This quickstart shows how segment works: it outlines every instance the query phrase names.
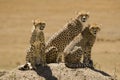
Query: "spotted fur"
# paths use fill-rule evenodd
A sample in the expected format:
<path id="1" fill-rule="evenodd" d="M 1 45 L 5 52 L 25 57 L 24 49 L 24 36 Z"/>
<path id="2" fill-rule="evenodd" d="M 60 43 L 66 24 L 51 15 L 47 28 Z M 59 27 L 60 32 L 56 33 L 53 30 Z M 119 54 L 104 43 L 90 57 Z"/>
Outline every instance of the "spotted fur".
<path id="1" fill-rule="evenodd" d="M 100 27 L 99 29 L 98 25 L 90 24 L 92 25 L 87 25 L 89 26 L 85 28 L 82 32 L 83 33 L 81 33 L 73 39 L 70 43 L 65 49 L 62 55 L 62 57 L 63 57 L 65 58 L 61 58 L 65 60 L 64 63 L 65 61 L 66 66 L 74 68 L 79 67 L 93 67 L 93 63 L 91 59 L 91 50 L 93 46 L 93 45 L 95 42 L 97 33 L 98 33 L 99 30 L 100 32 Z M 78 61 L 77 59 L 77 62 L 72 62 L 71 58 L 67 58 L 65 57 L 71 54 L 76 54 L 75 53 L 70 53 L 75 50 L 73 49 L 77 49 L 74 47 L 81 47 L 83 52 L 82 54 L 83 54 L 83 63 L 81 63 L 81 59 L 82 55 L 79 56 L 80 57 Z M 73 56 L 73 61 L 79 57 L 77 56 Z M 78 54 L 80 54 L 80 52 L 76 52 L 77 55 Z"/>
<path id="2" fill-rule="evenodd" d="M 44 32 L 43 31 L 45 27 L 45 23 L 38 21 L 40 20 L 35 20 L 33 23 L 34 27 L 35 27 L 32 33 L 32 35 L 30 39 L 30 47 L 28 53 L 27 51 L 26 59 L 26 63 L 23 67 L 23 69 L 26 68 L 27 69 L 31 69 L 29 65 L 27 64 L 31 64 L 32 68 L 35 69 L 36 69 L 38 65 L 46 66 L 44 65 L 46 65 L 46 61 L 45 48 L 45 43 Z"/>
<path id="3" fill-rule="evenodd" d="M 46 56 L 48 60 L 47 62 L 51 63 L 56 62 L 57 57 L 59 53 L 63 52 L 65 47 L 70 43 L 70 40 L 71 42 L 74 38 L 76 36 L 81 32 L 83 27 L 83 23 L 86 22 L 89 16 L 87 13 L 81 13 L 76 17 L 78 18 L 76 18 L 67 24 L 66 23 L 65 27 L 55 34 L 47 41 L 46 45 L 46 49 L 48 49 L 53 46 L 56 47 L 57 51 L 51 52 L 50 50 L 50 54 L 48 50 L 48 54 L 47 52 Z M 55 56 L 52 54 L 57 54 Z M 51 57 L 53 58 L 50 58 Z M 50 60 L 51 59 L 53 60 Z"/>

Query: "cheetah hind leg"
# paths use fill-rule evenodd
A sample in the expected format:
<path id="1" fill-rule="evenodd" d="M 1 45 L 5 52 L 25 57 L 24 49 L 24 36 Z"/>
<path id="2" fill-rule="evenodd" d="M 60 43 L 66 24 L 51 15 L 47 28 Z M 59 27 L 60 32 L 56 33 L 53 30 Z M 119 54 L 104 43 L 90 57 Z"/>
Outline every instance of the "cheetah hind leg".
<path id="1" fill-rule="evenodd" d="M 58 63 L 62 62 L 62 63 L 66 62 L 64 60 L 64 52 L 59 52 L 57 57 L 56 62 Z"/>
<path id="2" fill-rule="evenodd" d="M 46 58 L 46 63 L 56 63 L 56 61 L 58 54 L 58 50 L 55 46 L 51 46 L 51 47 L 45 50 Z"/>
<path id="3" fill-rule="evenodd" d="M 73 50 L 72 50 L 70 54 L 71 54 L 72 57 L 73 55 L 73 59 L 75 59 L 75 56 L 77 60 L 74 62 L 69 62 L 68 63 L 69 59 L 67 59 L 71 56 L 67 56 L 65 58 L 65 63 L 66 67 L 71 68 L 84 68 L 85 67 L 83 63 L 81 63 L 81 60 L 83 52 L 81 48 L 82 47 L 75 46 Z M 76 61 L 77 61 L 77 62 L 76 63 Z M 68 58 L 67 58 L 67 57 L 68 57 Z"/>

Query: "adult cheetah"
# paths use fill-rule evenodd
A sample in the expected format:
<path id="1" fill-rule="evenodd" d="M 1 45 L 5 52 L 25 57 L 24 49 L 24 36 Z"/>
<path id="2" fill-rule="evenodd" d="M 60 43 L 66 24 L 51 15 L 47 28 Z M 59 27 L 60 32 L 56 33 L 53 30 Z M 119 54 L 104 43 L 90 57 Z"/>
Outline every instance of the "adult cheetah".
<path id="1" fill-rule="evenodd" d="M 32 35 L 30 41 L 30 48 L 28 52 L 27 51 L 26 60 L 26 64 L 20 69 L 36 69 L 38 65 L 46 66 L 44 65 L 46 65 L 46 61 L 45 48 L 45 41 L 44 34 L 43 30 L 44 30 L 46 24 L 43 22 L 42 22 L 38 19 L 37 19 L 33 21 L 34 29 L 32 33 Z"/>
<path id="2" fill-rule="evenodd" d="M 101 30 L 100 29 L 98 26 L 100 26 L 96 24 L 93 24 L 89 25 L 86 27 L 85 28 L 80 34 L 77 34 L 79 35 L 75 37 L 65 49 L 62 54 L 62 55 L 60 54 L 58 57 L 58 58 L 62 58 L 62 59 L 65 63 L 67 67 L 75 68 L 80 67 L 89 67 L 93 68 L 93 63 L 91 59 L 91 50 L 93 46 L 93 45 L 95 42 L 97 33 Z M 83 53 L 83 64 L 81 63 L 81 59 Z M 60 55 L 62 56 L 60 57 L 59 57 Z M 73 56 L 73 58 L 70 57 Z M 73 61 L 71 60 L 72 58 L 73 60 Z M 79 48 L 81 47 L 82 49 Z M 76 62 L 75 60 L 76 58 Z M 70 55 L 72 56 L 69 56 Z"/>
<path id="3" fill-rule="evenodd" d="M 78 13 L 80 14 L 73 20 L 67 24 L 66 23 L 65 27 L 55 34 L 47 41 L 46 46 L 46 50 L 47 50 L 46 53 L 47 61 L 46 59 L 47 63 L 55 63 L 58 55 L 58 53 L 64 52 L 63 51 L 66 46 L 67 45 L 71 42 L 69 41 L 72 41 L 75 36 L 76 36 L 81 32 L 83 27 L 83 23 L 86 22 L 89 17 L 89 13 L 87 12 L 80 12 L 82 13 Z M 47 49 L 48 49 L 51 50 L 51 46 L 52 47 L 53 47 L 52 51 L 48 51 Z"/>

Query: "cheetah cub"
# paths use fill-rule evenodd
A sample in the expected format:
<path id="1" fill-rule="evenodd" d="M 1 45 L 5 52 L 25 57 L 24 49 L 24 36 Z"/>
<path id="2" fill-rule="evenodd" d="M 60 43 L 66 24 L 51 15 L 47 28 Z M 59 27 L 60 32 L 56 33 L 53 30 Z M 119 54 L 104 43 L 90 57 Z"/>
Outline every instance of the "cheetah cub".
<path id="1" fill-rule="evenodd" d="M 41 66 L 46 66 L 46 62 L 45 47 L 45 39 L 43 30 L 44 30 L 46 24 L 42 22 L 38 19 L 36 20 L 34 20 L 33 23 L 34 27 L 33 25 L 34 29 L 32 33 L 32 35 L 30 39 L 30 48 L 28 52 L 27 51 L 26 59 L 26 63 L 23 67 L 22 69 L 35 69 L 38 67 L 36 66 L 43 65 Z"/>
<path id="2" fill-rule="evenodd" d="M 91 67 L 89 68 L 94 67 L 93 64 L 93 62 L 91 58 L 91 54 L 92 48 L 95 42 L 97 35 L 97 34 L 100 30 L 100 26 L 102 25 L 94 24 L 90 24 L 92 25 L 88 25 L 88 28 L 87 26 L 82 34 L 84 37 L 85 39 L 86 37 L 86 40 L 83 47 L 83 52 L 84 50 L 83 57 L 83 63 L 85 66 L 86 67 Z M 88 31 L 88 32 L 87 33 L 87 31 Z M 85 34 L 85 32 L 86 32 L 86 33 Z M 85 37 L 85 35 L 86 35 L 86 36 Z"/>
<path id="3" fill-rule="evenodd" d="M 74 49 L 67 54 L 64 55 L 64 58 L 65 62 L 69 64 L 70 62 L 72 64 L 80 62 L 81 56 L 82 58 L 83 51 L 81 47 L 79 47 L 75 46 Z"/>
<path id="4" fill-rule="evenodd" d="M 61 30 L 56 33 L 47 41 L 46 45 L 46 49 L 49 49 L 46 51 L 47 63 L 56 63 L 56 60 L 59 53 L 63 52 L 65 48 L 74 38 L 76 36 L 80 33 L 81 33 L 82 29 L 83 29 L 84 25 L 87 21 L 89 18 L 89 12 L 80 12 L 76 17 L 64 26 Z M 51 47 L 53 48 L 55 49 L 51 49 Z"/>
<path id="5" fill-rule="evenodd" d="M 70 43 L 65 49 L 63 53 L 61 59 L 62 57 L 62 59 L 65 63 L 67 67 L 75 68 L 88 67 L 93 68 L 93 61 L 91 59 L 91 50 L 93 46 L 93 45 L 95 42 L 97 34 L 100 30 L 99 25 L 95 24 L 91 24 L 86 27 L 85 28 L 82 32 L 83 33 L 81 33 L 73 39 Z M 81 63 L 81 58 L 83 54 L 83 63 Z M 73 57 L 74 58 L 69 58 L 72 57 L 68 55 L 73 55 Z M 76 62 L 75 59 L 80 59 L 76 61 L 78 62 Z M 75 56 L 74 56 L 75 54 L 79 54 Z M 72 59 L 74 60 L 72 61 L 71 59 Z M 81 50 L 80 48 L 81 46 Z M 78 57 L 79 55 L 79 58 Z"/>

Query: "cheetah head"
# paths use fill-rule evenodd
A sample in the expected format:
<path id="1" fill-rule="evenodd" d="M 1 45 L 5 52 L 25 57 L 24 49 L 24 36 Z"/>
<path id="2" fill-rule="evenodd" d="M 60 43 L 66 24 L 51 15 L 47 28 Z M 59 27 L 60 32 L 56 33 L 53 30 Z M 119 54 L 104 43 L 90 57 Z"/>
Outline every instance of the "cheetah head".
<path id="1" fill-rule="evenodd" d="M 77 19 L 82 22 L 86 22 L 89 17 L 89 12 L 81 12 L 79 13 L 78 14 Z"/>
<path id="2" fill-rule="evenodd" d="M 35 28 L 37 28 L 41 30 L 45 30 L 44 29 L 46 25 L 43 21 L 42 23 L 39 19 L 34 20 L 32 21 Z"/>
<path id="3" fill-rule="evenodd" d="M 89 30 L 92 35 L 96 36 L 99 31 L 100 31 L 100 26 L 102 25 L 94 24 L 90 24 L 89 26 Z"/>

